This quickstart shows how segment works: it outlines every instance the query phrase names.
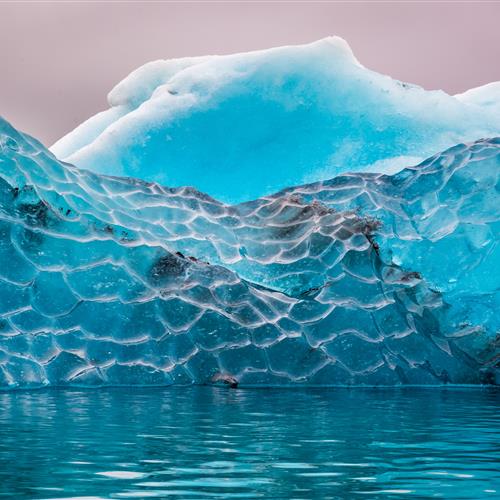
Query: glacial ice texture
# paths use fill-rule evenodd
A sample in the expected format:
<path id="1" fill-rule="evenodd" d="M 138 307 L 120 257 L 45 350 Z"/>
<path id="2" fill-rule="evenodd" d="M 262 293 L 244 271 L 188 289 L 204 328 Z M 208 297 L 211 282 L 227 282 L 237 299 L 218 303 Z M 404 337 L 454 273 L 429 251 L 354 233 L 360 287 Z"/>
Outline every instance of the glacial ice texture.
<path id="1" fill-rule="evenodd" d="M 54 385 L 150 385 L 227 383 L 231 385 L 382 385 L 464 383 L 498 383 L 499 335 L 499 193 L 500 139 L 490 139 L 456 146 L 394 176 L 370 173 L 340 175 L 328 181 L 296 187 L 240 205 L 229 206 L 191 188 L 169 188 L 135 179 L 103 176 L 60 162 L 39 143 L 0 120 L 0 384 L 2 388 Z"/>
<path id="2" fill-rule="evenodd" d="M 56 156 L 77 166 L 106 174 L 131 176 L 172 186 L 194 185 L 201 191 L 229 203 L 248 201 L 293 185 L 327 179 L 346 171 L 373 171 L 389 173 L 420 161 L 457 143 L 500 135 L 500 83 L 494 83 L 454 97 L 440 91 L 427 91 L 419 87 L 397 81 L 363 67 L 356 59 L 345 41 L 336 36 L 307 45 L 277 48 L 253 53 L 153 61 L 137 69 L 115 87 L 108 96 L 110 108 L 89 119 L 51 147 Z"/>

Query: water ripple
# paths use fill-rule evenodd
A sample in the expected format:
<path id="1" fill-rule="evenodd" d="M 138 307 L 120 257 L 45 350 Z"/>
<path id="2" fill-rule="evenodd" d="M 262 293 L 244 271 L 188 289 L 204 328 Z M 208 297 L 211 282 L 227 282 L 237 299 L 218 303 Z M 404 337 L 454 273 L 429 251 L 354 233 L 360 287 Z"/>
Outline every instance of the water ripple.
<path id="1" fill-rule="evenodd" d="M 494 389 L 280 390 L 232 390 L 199 387 L 184 389 L 110 389 L 94 391 L 54 390 L 31 392 L 0 393 L 0 498 L 95 499 L 131 498 L 242 499 L 340 499 L 360 497 L 426 499 L 432 497 L 463 499 L 498 498 L 500 490 L 500 446 L 497 439 L 500 434 L 500 392 Z"/>

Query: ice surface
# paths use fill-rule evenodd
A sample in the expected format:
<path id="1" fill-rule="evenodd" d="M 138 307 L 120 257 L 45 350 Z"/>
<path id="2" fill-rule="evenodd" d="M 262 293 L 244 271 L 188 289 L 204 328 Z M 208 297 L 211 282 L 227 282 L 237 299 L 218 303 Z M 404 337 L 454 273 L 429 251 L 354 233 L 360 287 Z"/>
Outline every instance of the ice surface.
<path id="1" fill-rule="evenodd" d="M 58 161 L 36 141 L 0 121 L 0 384 L 3 388 L 54 385 L 186 384 L 273 385 L 376 385 L 498 382 L 499 251 L 498 247 L 500 139 L 492 139 L 455 147 L 393 176 L 371 173 L 342 175 L 328 181 L 289 189 L 251 202 L 230 207 L 191 188 L 168 188 L 134 179 L 101 176 Z"/>
<path id="2" fill-rule="evenodd" d="M 495 112 L 500 112 L 500 82 L 492 82 L 492 83 L 471 89 L 461 94 L 455 95 L 456 98 L 465 103 L 472 104 L 485 108 L 489 108 Z"/>
<path id="3" fill-rule="evenodd" d="M 440 91 L 426 91 L 416 86 L 400 82 L 365 68 L 356 60 L 346 42 L 338 37 L 330 37 L 308 45 L 279 48 L 244 54 L 154 61 L 136 70 L 116 86 L 108 96 L 110 108 L 85 122 L 54 145 L 51 149 L 59 158 L 100 173 L 132 176 L 173 186 L 191 185 L 223 201 L 232 203 L 251 200 L 289 186 L 330 178 L 342 172 L 381 169 L 404 167 L 409 156 L 417 162 L 456 143 L 500 135 L 498 83 L 454 97 Z"/>

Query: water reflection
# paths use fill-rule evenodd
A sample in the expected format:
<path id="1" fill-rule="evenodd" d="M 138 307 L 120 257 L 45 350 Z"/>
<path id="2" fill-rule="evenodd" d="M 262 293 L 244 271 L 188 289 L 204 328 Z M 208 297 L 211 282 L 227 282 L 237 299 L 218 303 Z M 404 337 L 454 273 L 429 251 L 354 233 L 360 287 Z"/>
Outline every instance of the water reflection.
<path id="1" fill-rule="evenodd" d="M 351 498 L 498 498 L 500 494 L 500 418 L 499 413 L 500 391 L 491 389 L 297 390 L 235 390 L 201 387 L 156 389 L 56 390 L 0 393 L 0 496 L 23 498 L 229 498 L 324 499 Z"/>

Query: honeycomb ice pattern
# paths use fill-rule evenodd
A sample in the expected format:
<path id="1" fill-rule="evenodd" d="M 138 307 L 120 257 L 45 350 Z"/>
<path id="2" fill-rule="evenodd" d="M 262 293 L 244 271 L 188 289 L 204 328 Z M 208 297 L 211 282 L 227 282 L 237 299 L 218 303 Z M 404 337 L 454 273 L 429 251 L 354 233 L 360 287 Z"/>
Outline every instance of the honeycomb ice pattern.
<path id="1" fill-rule="evenodd" d="M 347 174 L 327 181 L 291 189 L 247 203 L 229 207 L 191 188 L 168 188 L 134 179 L 101 176 L 58 161 L 40 144 L 0 120 L 0 388 L 58 385 L 96 386 L 115 385 L 227 384 L 231 386 L 278 385 L 383 385 L 465 383 L 498 383 L 499 350 L 498 323 L 498 247 L 500 139 L 491 139 L 458 146 L 392 176 L 377 174 Z"/>

